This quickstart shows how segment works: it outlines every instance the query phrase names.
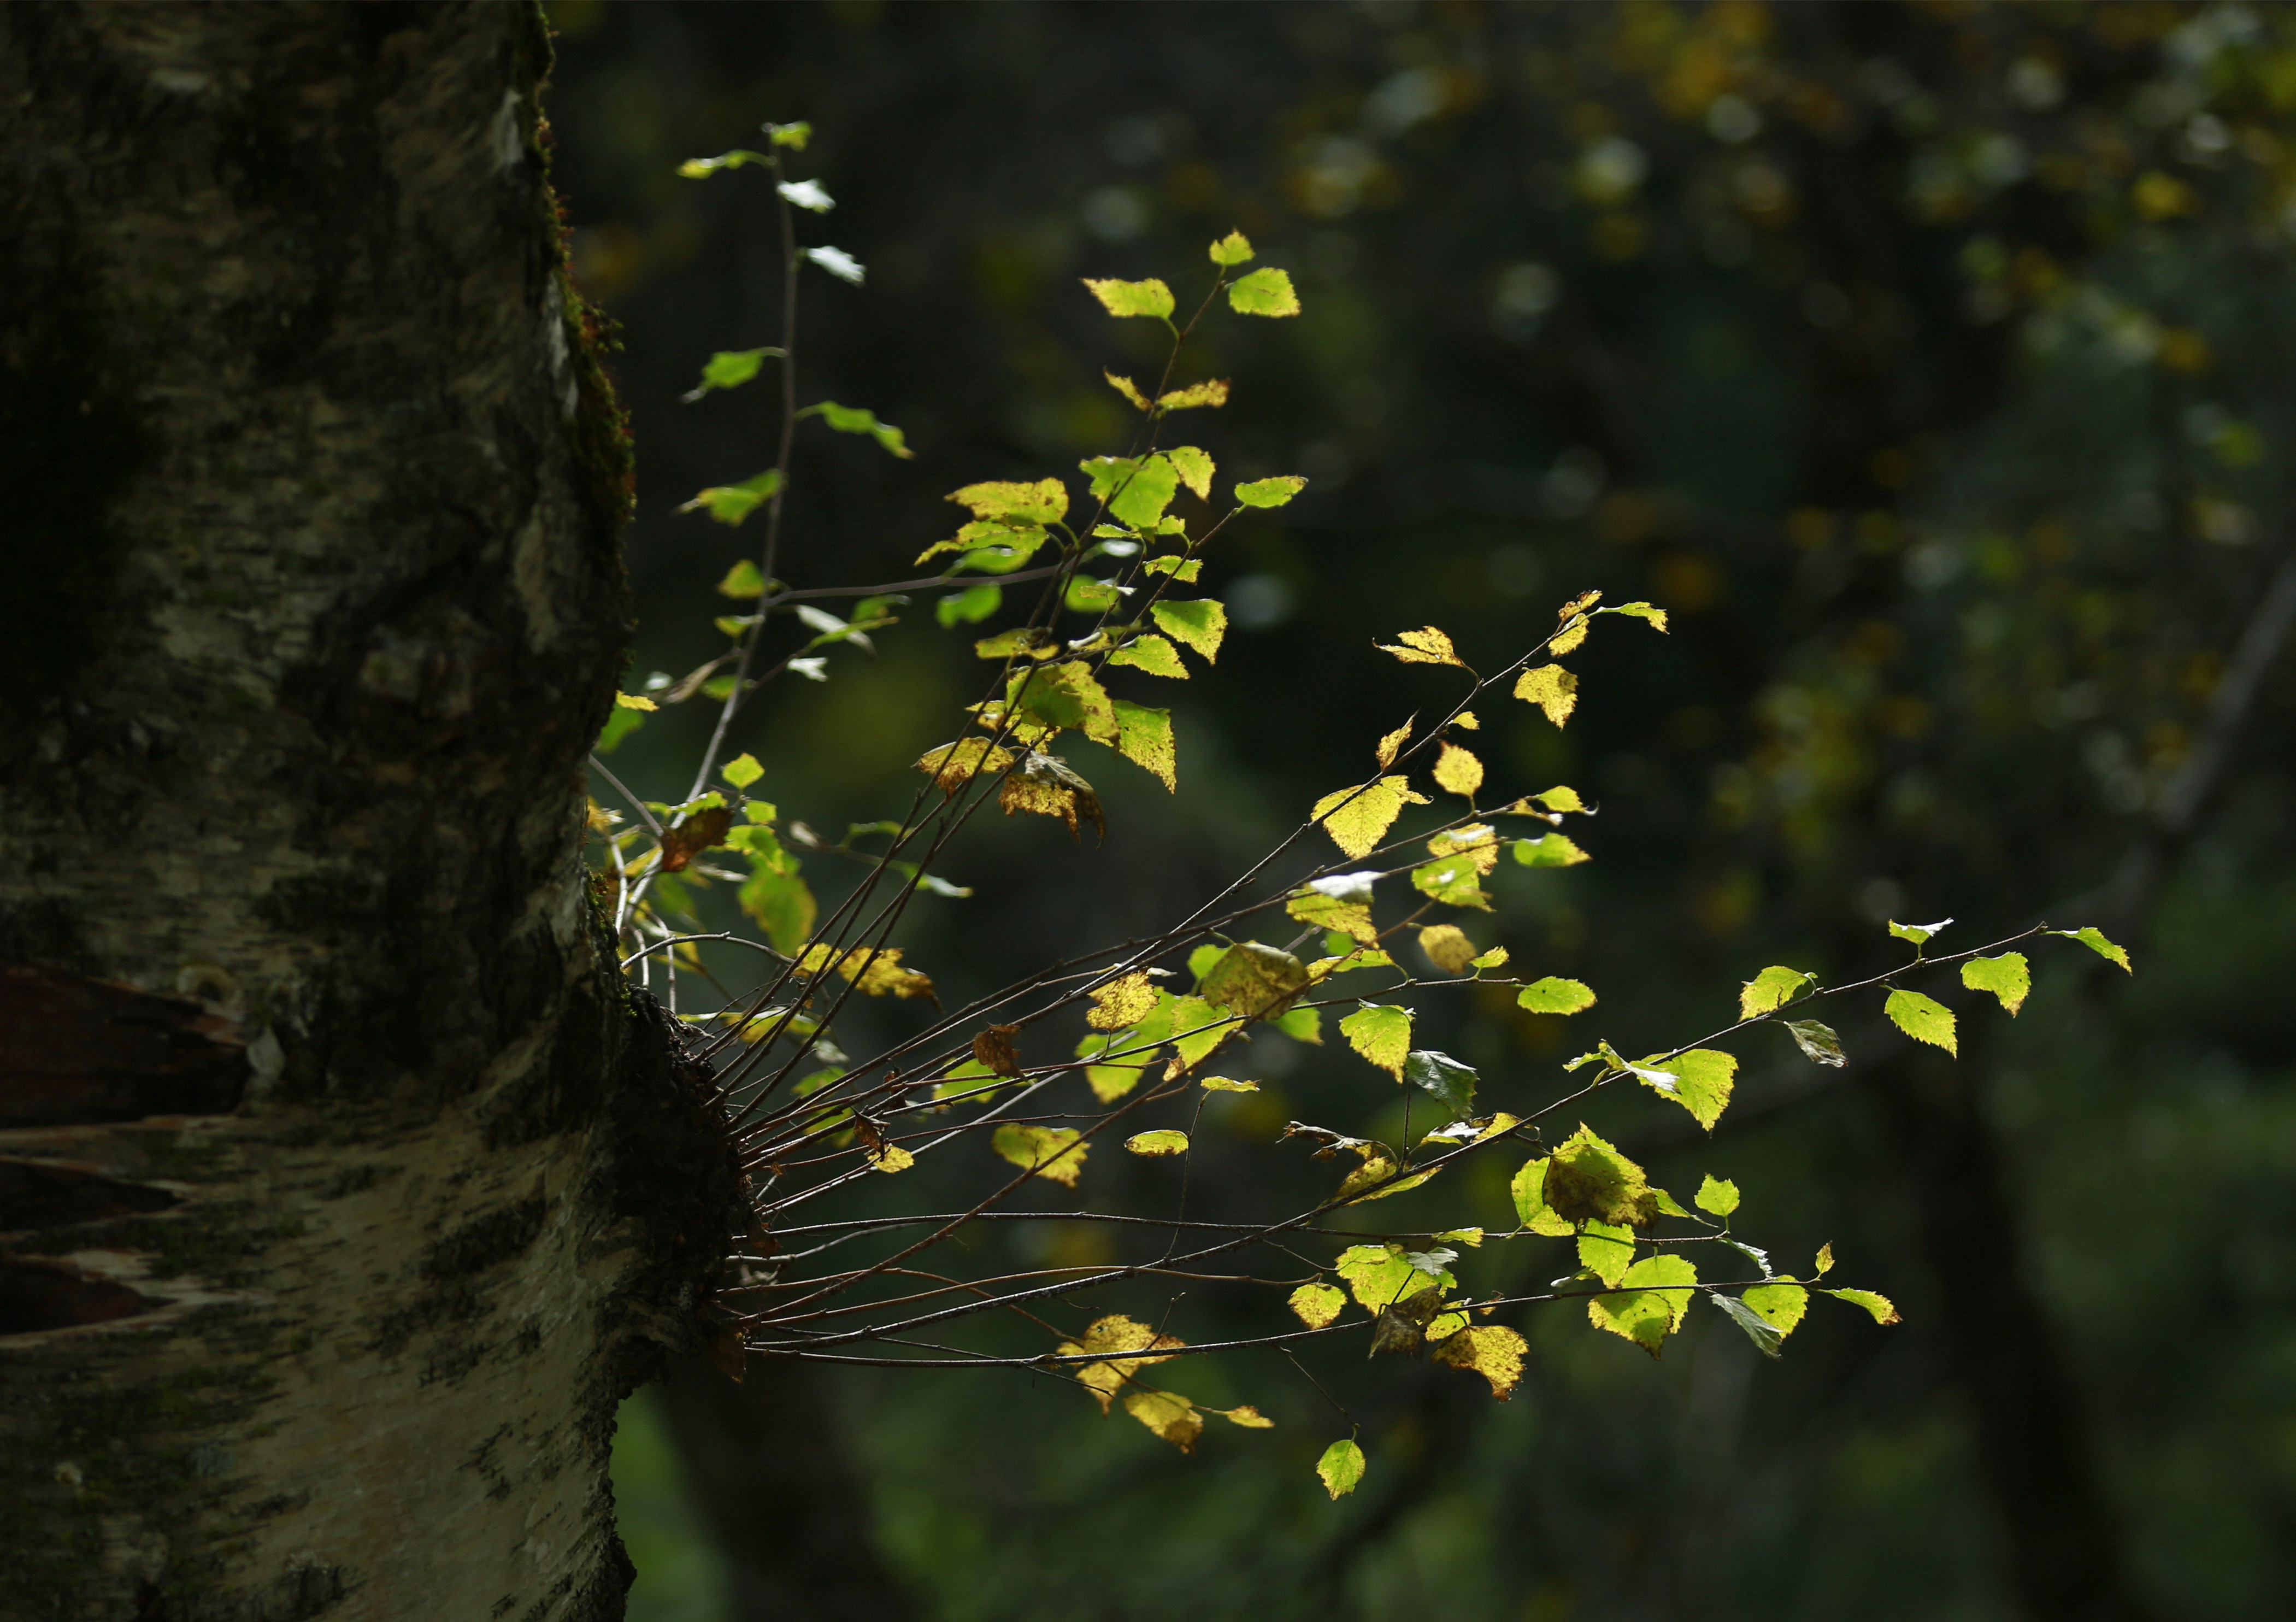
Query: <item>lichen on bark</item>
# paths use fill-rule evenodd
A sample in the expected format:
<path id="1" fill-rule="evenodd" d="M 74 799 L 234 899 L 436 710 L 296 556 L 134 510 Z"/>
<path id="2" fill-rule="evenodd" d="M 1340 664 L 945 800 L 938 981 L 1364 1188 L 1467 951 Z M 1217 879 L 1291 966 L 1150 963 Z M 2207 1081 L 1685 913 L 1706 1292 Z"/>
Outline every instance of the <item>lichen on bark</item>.
<path id="1" fill-rule="evenodd" d="M 669 1347 L 692 1346 L 741 1199 L 721 1100 L 674 1020 L 626 990 L 585 893 L 581 758 L 609 707 L 628 635 L 617 530 L 628 508 L 627 438 L 598 354 L 603 332 L 570 283 L 537 119 L 547 39 L 529 6 L 193 7 L 132 4 L 0 9 L 0 488 L 24 634 L 5 638 L 14 714 L 0 754 L 0 1559 L 20 1614 L 38 1618 L 618 1617 L 627 1580 L 604 1472 L 615 1405 Z"/>

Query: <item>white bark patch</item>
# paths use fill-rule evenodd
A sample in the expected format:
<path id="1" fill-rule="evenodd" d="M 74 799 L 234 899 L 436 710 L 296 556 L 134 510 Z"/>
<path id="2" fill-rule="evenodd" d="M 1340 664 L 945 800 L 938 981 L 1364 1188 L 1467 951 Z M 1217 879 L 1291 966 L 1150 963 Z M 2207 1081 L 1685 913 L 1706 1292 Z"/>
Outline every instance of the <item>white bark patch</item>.
<path id="1" fill-rule="evenodd" d="M 496 167 L 498 171 L 511 168 L 522 161 L 525 155 L 518 92 L 513 88 L 505 90 L 490 133 L 490 136 Z"/>
<path id="2" fill-rule="evenodd" d="M 513 578 L 527 622 L 529 647 L 539 653 L 557 640 L 562 625 L 555 605 L 556 572 L 542 507 L 537 504 L 514 537 L 512 558 Z"/>
<path id="3" fill-rule="evenodd" d="M 566 334 L 563 297 L 559 283 L 554 279 L 545 298 L 543 313 L 545 341 L 554 379 L 557 384 L 562 414 L 569 422 L 575 416 L 578 404 L 578 391 Z"/>

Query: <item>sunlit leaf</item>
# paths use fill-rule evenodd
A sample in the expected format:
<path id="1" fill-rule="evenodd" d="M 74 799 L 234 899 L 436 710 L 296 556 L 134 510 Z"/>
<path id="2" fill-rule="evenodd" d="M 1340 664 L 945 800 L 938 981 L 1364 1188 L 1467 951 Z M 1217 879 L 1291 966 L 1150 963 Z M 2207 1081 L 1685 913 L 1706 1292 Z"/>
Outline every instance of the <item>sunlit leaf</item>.
<path id="1" fill-rule="evenodd" d="M 1366 1462 L 1361 1447 L 1351 1438 L 1331 1443 L 1318 1460 L 1316 1470 L 1332 1499 L 1335 1500 L 1354 1491 L 1363 1479 L 1366 1470 Z"/>
<path id="2" fill-rule="evenodd" d="M 1644 1258 L 1628 1269 L 1620 1282 L 1624 1293 L 1593 1297 L 1588 1303 L 1589 1320 L 1595 1327 L 1632 1340 L 1657 1356 L 1667 1336 L 1679 1328 L 1697 1280 L 1696 1267 L 1687 1257 L 1676 1254 L 1665 1254 Z"/>
<path id="3" fill-rule="evenodd" d="M 901 459 L 912 459 L 914 454 L 906 447 L 903 430 L 880 421 L 871 410 L 824 401 L 800 413 L 800 416 L 818 414 L 828 426 L 838 432 L 872 436 L 886 451 Z"/>
<path id="4" fill-rule="evenodd" d="M 2021 954 L 2012 952 L 1995 957 L 1971 959 L 1962 964 L 1962 979 L 1965 987 L 1994 994 L 2006 1012 L 2015 1016 L 2030 990 L 2030 977 L 2027 958 Z"/>
<path id="5" fill-rule="evenodd" d="M 1543 792 L 1529 797 L 1548 811 L 1559 813 L 1582 813 L 1591 815 L 1577 791 L 1566 785 L 1558 785 Z"/>
<path id="6" fill-rule="evenodd" d="M 1202 1077 L 1198 1084 L 1202 1090 L 1214 1092 L 1254 1093 L 1259 1091 L 1259 1085 L 1257 1081 L 1238 1080 L 1219 1077 Z"/>
<path id="7" fill-rule="evenodd" d="M 738 168 L 751 164 L 766 164 L 773 161 L 766 154 L 738 149 L 711 158 L 687 160 L 677 165 L 676 173 L 684 178 L 706 178 L 721 170 Z"/>
<path id="8" fill-rule="evenodd" d="M 1578 678 L 1575 673 L 1561 666 L 1550 664 L 1527 669 L 1517 678 L 1513 695 L 1538 706 L 1558 728 L 1567 723 L 1577 703 Z"/>
<path id="9" fill-rule="evenodd" d="M 1046 1179 L 1073 1189 L 1090 1146 L 1081 1143 L 1081 1133 L 1072 1129 L 1008 1123 L 996 1127 L 990 1143 L 995 1153 L 1013 1164 Z"/>
<path id="10" fill-rule="evenodd" d="M 940 598 L 935 605 L 935 618 L 942 627 L 950 628 L 960 623 L 977 623 L 997 611 L 1002 605 L 1003 589 L 997 584 L 985 582 L 967 586 L 964 591 Z"/>
<path id="11" fill-rule="evenodd" d="M 1146 633 L 1136 637 L 1110 656 L 1106 662 L 1111 666 L 1139 668 L 1151 675 L 1175 679 L 1188 679 L 1189 673 L 1170 641 L 1156 633 Z"/>
<path id="12" fill-rule="evenodd" d="M 1590 622 L 1584 614 L 1571 618 L 1548 640 L 1545 649 L 1551 657 L 1561 657 L 1574 651 L 1587 640 Z"/>
<path id="13" fill-rule="evenodd" d="M 1731 1098 L 1738 1061 L 1734 1056 L 1717 1050 L 1696 1049 L 1666 1059 L 1644 1059 L 1636 1071 L 1637 1078 L 1681 1104 L 1705 1129 L 1711 1130 Z M 1660 1086 L 1643 1072 L 1646 1069 L 1661 1072 L 1676 1079 L 1673 1088 Z"/>
<path id="14" fill-rule="evenodd" d="M 1142 706 L 1121 699 L 1111 700 L 1117 725 L 1116 748 L 1119 753 L 1160 779 L 1169 791 L 1177 791 L 1177 750 L 1169 710 Z"/>
<path id="15" fill-rule="evenodd" d="M 1889 922 L 1888 928 L 1890 936 L 1906 940 L 1915 945 L 1918 949 L 1931 938 L 1954 922 L 1950 917 L 1928 924 L 1901 924 L 1894 921 Z"/>
<path id="16" fill-rule="evenodd" d="M 1300 476 L 1275 476 L 1260 479 L 1237 484 L 1233 491 L 1235 500 L 1244 507 L 1272 508 L 1285 505 L 1303 489 L 1308 480 Z"/>
<path id="17" fill-rule="evenodd" d="M 1445 739 L 1439 743 L 1440 754 L 1431 774 L 1439 787 L 1472 800 L 1484 781 L 1484 766 L 1477 756 Z"/>
<path id="18" fill-rule="evenodd" d="M 953 797 L 979 774 L 1002 772 L 1013 764 L 1014 753 L 984 737 L 970 736 L 931 750 L 915 762 L 915 768 L 929 774 L 946 797 Z"/>
<path id="19" fill-rule="evenodd" d="M 780 871 L 753 856 L 750 874 L 740 887 L 736 898 L 743 912 L 761 925 L 773 946 L 785 954 L 793 954 L 806 942 L 813 930 L 818 907 L 807 884 L 793 872 Z"/>
<path id="20" fill-rule="evenodd" d="M 894 1174 L 911 1168 L 916 1163 L 912 1152 L 897 1145 L 884 1144 L 881 1146 L 867 1149 L 865 1152 L 873 1168 L 882 1173 Z"/>
<path id="21" fill-rule="evenodd" d="M 725 765 L 719 773 L 724 779 L 738 790 L 745 790 L 762 777 L 765 770 L 753 755 L 745 752 Z"/>
<path id="22" fill-rule="evenodd" d="M 1167 412 L 1184 409 L 1224 406 L 1230 397 L 1231 385 L 1229 380 L 1208 380 L 1159 396 L 1154 404 L 1157 408 Z M 1208 490 L 1199 490 L 1198 495 L 1208 496 Z"/>
<path id="23" fill-rule="evenodd" d="M 1078 837 L 1079 823 L 1089 821 L 1104 838 L 1105 818 L 1092 786 L 1058 758 L 1031 749 L 1024 755 L 1019 768 L 1004 777 L 999 791 L 999 806 L 1005 815 L 1035 814 L 1058 817 L 1065 823 L 1072 838 Z"/>
<path id="24" fill-rule="evenodd" d="M 1294 1007 L 1277 1016 L 1272 1022 L 1276 1028 L 1287 1036 L 1305 1044 L 1321 1044 L 1322 1010 L 1312 1007 Z"/>
<path id="25" fill-rule="evenodd" d="M 1111 315 L 1121 317 L 1144 317 L 1168 319 L 1175 308 L 1174 298 L 1168 286 L 1160 279 L 1128 282 L 1119 280 L 1086 278 L 1084 283 Z"/>
<path id="26" fill-rule="evenodd" d="M 1564 866 L 1574 865 L 1591 859 L 1584 850 L 1565 835 L 1558 832 L 1513 842 L 1513 857 L 1521 864 L 1532 867 Z"/>
<path id="27" fill-rule="evenodd" d="M 824 245 L 808 248 L 803 250 L 803 258 L 840 279 L 856 285 L 861 285 L 865 280 L 865 268 L 849 253 L 838 248 Z"/>
<path id="28" fill-rule="evenodd" d="M 706 488 L 677 508 L 680 512 L 702 510 L 718 521 L 736 526 L 758 507 L 772 498 L 782 484 L 779 470 L 771 469 L 737 485 Z"/>
<path id="29" fill-rule="evenodd" d="M 1707 1298 L 1740 1327 L 1763 1356 L 1775 1360 L 1782 1357 L 1781 1346 L 1784 1337 L 1777 1328 L 1738 1298 L 1715 1291 Z"/>
<path id="30" fill-rule="evenodd" d="M 1473 957 L 1470 962 L 1470 966 L 1478 971 L 1505 966 L 1509 961 L 1508 948 L 1500 945 Z"/>
<path id="31" fill-rule="evenodd" d="M 1740 1192 L 1734 1182 L 1715 1178 L 1710 1174 L 1705 1176 L 1694 1198 L 1694 1202 L 1700 1208 L 1718 1216 L 1726 1217 L 1737 1209 L 1740 1202 Z"/>
<path id="32" fill-rule="evenodd" d="M 1770 1012 L 1792 1000 L 1805 986 L 1814 982 L 1814 975 L 1785 966 L 1774 965 L 1764 969 L 1752 979 L 1743 984 L 1740 1000 L 1740 1019 L 1748 1020 Z"/>
<path id="33" fill-rule="evenodd" d="M 1847 1061 L 1839 1036 L 1831 1028 L 1819 1021 L 1785 1021 L 1785 1028 L 1803 1053 L 1814 1062 L 1840 1069 Z"/>
<path id="34" fill-rule="evenodd" d="M 1439 970 L 1453 975 L 1464 974 L 1475 961 L 1476 952 L 1472 943 L 1456 925 L 1439 924 L 1420 929 L 1417 938 L 1419 947 Z"/>
<path id="35" fill-rule="evenodd" d="M 1583 1125 L 1549 1156 L 1540 1192 L 1548 1209 L 1566 1223 L 1595 1220 L 1632 1227 L 1646 1226 L 1660 1214 L 1643 1169 Z"/>
<path id="36" fill-rule="evenodd" d="M 1609 1286 L 1617 1286 L 1634 1262 L 1635 1232 L 1630 1226 L 1591 1219 L 1583 1225 L 1576 1248 L 1581 1268 Z"/>
<path id="37" fill-rule="evenodd" d="M 1289 316 L 1300 314 L 1300 305 L 1287 272 L 1273 267 L 1265 267 L 1241 277 L 1227 288 L 1230 305 L 1237 313 L 1267 316 Z"/>
<path id="38" fill-rule="evenodd" d="M 1903 1032 L 1919 1041 L 1935 1045 L 1957 1055 L 1956 1018 L 1949 1010 L 1923 994 L 1899 989 L 1891 991 L 1885 1003 L 1885 1013 Z"/>
<path id="39" fill-rule="evenodd" d="M 1622 615 L 1642 618 L 1660 632 L 1667 632 L 1669 626 L 1667 611 L 1644 602 L 1634 602 L 1599 610 L 1605 613 Z"/>
<path id="40" fill-rule="evenodd" d="M 698 385 L 680 397 L 687 403 L 697 401 L 712 390 L 735 388 L 756 378 L 765 360 L 781 356 L 783 350 L 770 347 L 734 352 L 718 352 L 704 365 Z"/>
<path id="41" fill-rule="evenodd" d="M 1171 554 L 1149 559 L 1142 566 L 1146 573 L 1168 575 L 1175 582 L 1193 584 L 1198 580 L 1203 560 Z"/>
<path id="42" fill-rule="evenodd" d="M 1411 789 L 1406 777 L 1390 774 L 1364 787 L 1338 790 L 1316 801 L 1310 820 L 1321 822 L 1337 846 L 1350 857 L 1362 857 L 1377 846 L 1405 805 L 1431 803 Z"/>
<path id="43" fill-rule="evenodd" d="M 2094 927 L 2083 927 L 2073 930 L 2050 930 L 2050 934 L 2079 941 L 2087 946 L 2100 955 L 2123 968 L 2125 971 L 2133 973 L 2133 967 L 2126 951 L 2111 941 Z"/>
<path id="44" fill-rule="evenodd" d="M 1248 262 L 1254 255 L 1254 251 L 1248 239 L 1239 231 L 1232 231 L 1227 236 L 1211 244 L 1208 251 L 1211 262 L 1225 268 Z"/>
<path id="45" fill-rule="evenodd" d="M 1144 412 L 1151 410 L 1153 403 L 1142 392 L 1129 377 L 1120 376 L 1104 369 L 1103 376 L 1115 390 L 1136 408 Z"/>
<path id="46" fill-rule="evenodd" d="M 1163 601 L 1152 604 L 1151 614 L 1161 630 L 1212 663 L 1216 661 L 1227 624 L 1224 604 L 1215 600 Z"/>
<path id="47" fill-rule="evenodd" d="M 1809 1292 L 1804 1286 L 1788 1280 L 1750 1287 L 1740 1297 L 1744 1305 L 1776 1330 L 1781 1339 L 1790 1335 L 1801 1321 L 1806 1312 Z"/>
<path id="48" fill-rule="evenodd" d="M 1137 1390 L 1125 1396 L 1125 1411 L 1152 1432 L 1187 1454 L 1201 1434 L 1203 1421 L 1193 1404 L 1186 1398 L 1167 1391 Z"/>
<path id="49" fill-rule="evenodd" d="M 1263 1018 L 1283 1008 L 1308 984 L 1306 967 L 1291 953 L 1257 942 L 1242 942 L 1229 948 L 1201 976 L 1197 993 L 1208 1002 L 1246 1018 Z"/>
<path id="50" fill-rule="evenodd" d="M 1164 1157 L 1183 1154 L 1189 1149 L 1190 1139 L 1185 1132 L 1174 1129 L 1156 1129 L 1135 1135 L 1127 1139 L 1124 1145 L 1128 1153 L 1144 1157 Z"/>
<path id="51" fill-rule="evenodd" d="M 1356 1053 L 1375 1066 L 1386 1069 L 1400 1082 L 1404 1077 L 1404 1061 L 1408 1053 L 1413 1016 L 1410 1010 L 1398 1006 L 1366 1004 L 1340 1021 L 1340 1031 Z"/>
<path id="52" fill-rule="evenodd" d="M 1088 664 L 1076 659 L 1014 672 L 1008 680 L 1006 700 L 1014 714 L 1052 728 L 1078 730 L 1095 741 L 1113 747 L 1119 743 L 1119 729 L 1112 702 Z"/>
<path id="53" fill-rule="evenodd" d="M 1172 1336 L 1159 1334 L 1148 1325 L 1121 1315 L 1110 1315 L 1095 1321 L 1080 1341 L 1062 1342 L 1057 1350 L 1063 1356 L 1093 1356 L 1103 1360 L 1074 1367 L 1074 1377 L 1094 1393 L 1104 1415 L 1109 1413 L 1115 1395 L 1142 1367 L 1166 1362 L 1186 1343 Z"/>
<path id="54" fill-rule="evenodd" d="M 777 193 L 793 206 L 816 213 L 826 213 L 835 207 L 832 198 L 814 179 L 780 182 L 776 187 Z"/>
<path id="55" fill-rule="evenodd" d="M 615 704 L 618 709 L 633 711 L 652 712 L 658 710 L 659 705 L 651 698 L 618 692 L 615 696 Z"/>
<path id="56" fill-rule="evenodd" d="M 1463 853 L 1444 857 L 1414 869 L 1410 877 L 1414 887 L 1435 900 L 1449 905 L 1490 910 L 1490 898 L 1479 884 L 1482 865 L 1474 855 Z"/>
<path id="57" fill-rule="evenodd" d="M 1070 502 L 1066 487 L 1057 479 L 1047 479 L 1037 481 L 988 481 L 967 486 L 951 494 L 947 499 L 972 510 L 978 520 L 1004 520 L 1021 525 L 1046 525 L 1065 518 Z"/>
<path id="58" fill-rule="evenodd" d="M 1576 1013 L 1594 1005 L 1597 999 L 1591 988 L 1578 980 L 1556 977 L 1546 977 L 1523 987 L 1517 996 L 1517 1006 L 1534 1013 L 1566 1015 Z"/>
<path id="59" fill-rule="evenodd" d="M 1404 743 L 1407 741 L 1412 734 L 1414 721 L 1407 719 L 1402 725 L 1382 737 L 1374 751 L 1379 766 L 1383 773 L 1392 766 Z"/>
<path id="60" fill-rule="evenodd" d="M 1183 484 L 1200 499 L 1210 500 L 1215 463 L 1208 453 L 1193 445 L 1171 447 L 1164 454 Z M 1226 385 L 1222 384 L 1223 397 L 1224 400 Z M 1164 399 L 1168 401 L 1175 397 L 1168 396 Z"/>
<path id="61" fill-rule="evenodd" d="M 1868 1311 L 1877 1324 L 1884 1326 L 1898 1323 L 1901 1320 L 1896 1308 L 1887 1298 L 1877 1293 L 1860 1290 L 1828 1290 L 1824 1292 Z"/>
<path id="62" fill-rule="evenodd" d="M 807 145 L 813 129 L 808 121 L 795 121 L 787 124 L 768 122 L 762 125 L 762 130 L 768 135 L 770 145 L 802 151 Z"/>
<path id="63" fill-rule="evenodd" d="M 1471 1116 L 1478 1071 L 1444 1053 L 1430 1050 L 1408 1051 L 1403 1062 L 1402 1080 L 1432 1094 L 1455 1120 Z"/>
<path id="64" fill-rule="evenodd" d="M 1146 971 L 1136 971 L 1114 979 L 1093 992 L 1086 1023 L 1095 1030 L 1115 1030 L 1133 1026 L 1155 1009 L 1160 995 Z"/>
<path id="65" fill-rule="evenodd" d="M 1351 940 L 1367 944 L 1376 939 L 1377 932 L 1367 900 L 1356 900 L 1324 892 L 1313 884 L 1286 899 L 1285 913 L 1294 921 L 1349 937 Z"/>
<path id="66" fill-rule="evenodd" d="M 1262 1414 L 1253 1405 L 1242 1405 L 1228 1410 L 1205 1410 L 1221 1415 L 1234 1424 L 1245 1429 L 1273 1429 L 1274 1421 Z"/>

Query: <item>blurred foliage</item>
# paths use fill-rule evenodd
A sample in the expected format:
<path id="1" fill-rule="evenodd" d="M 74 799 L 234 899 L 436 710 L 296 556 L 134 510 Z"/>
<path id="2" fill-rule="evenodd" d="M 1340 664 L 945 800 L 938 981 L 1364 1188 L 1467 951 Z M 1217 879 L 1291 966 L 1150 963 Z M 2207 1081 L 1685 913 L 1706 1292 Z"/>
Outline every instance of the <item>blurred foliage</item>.
<path id="1" fill-rule="evenodd" d="M 1487 717 L 1486 758 L 1601 798 L 1600 852 L 1493 921 L 1521 961 L 1597 985 L 1615 1030 L 1702 1029 L 1764 962 L 1845 976 L 1890 962 L 1880 919 L 1956 914 L 1972 939 L 2087 910 L 2137 952 L 2144 977 L 2054 959 L 2016 1024 L 1931 1068 L 1879 1024 L 1845 1027 L 1847 1071 L 1749 1061 L 1736 1108 L 1710 1144 L 1589 1114 L 1677 1188 L 1710 1171 L 1761 1189 L 1782 1232 L 1857 1255 L 1909 1320 L 1888 1334 L 1814 1320 L 1775 1367 L 1707 1313 L 1660 1364 L 1560 1315 L 1531 1315 L 1525 1382 L 1504 1408 L 1454 1373 L 1387 1362 L 1341 1393 L 1391 1467 L 1338 1507 L 1313 1490 L 1306 1432 L 1236 1433 L 1185 1460 L 1048 1382 L 861 1375 L 837 1388 L 888 1556 L 936 1618 L 1062 1616 L 1374 1616 L 1430 1602 L 1469 1616 L 2268 1616 L 2296 1604 L 2296 1192 L 2289 660 L 2267 656 L 2230 732 L 2226 683 L 2288 558 L 2296 20 L 2277 7 L 2055 4 L 741 7 L 564 4 L 554 118 L 582 277 L 627 328 L 619 370 L 639 439 L 640 668 L 682 673 L 718 650 L 686 628 L 735 543 L 674 504 L 739 464 L 760 464 L 770 419 L 678 404 L 704 358 L 776 336 L 767 225 L 676 163 L 753 140 L 760 119 L 808 118 L 869 287 L 808 292 L 808 376 L 904 430 L 914 463 L 840 436 L 794 488 L 787 576 L 810 582 L 902 578 L 955 485 L 1100 449 L 1123 409 L 1099 371 L 1140 366 L 1075 279 L 1156 274 L 1234 226 L 1296 269 L 1314 319 L 1221 336 L 1209 368 L 1251 376 L 1211 441 L 1224 469 L 1316 480 L 1213 569 L 1236 635 L 1175 709 L 1194 780 L 1177 802 L 1108 773 L 1109 850 L 1051 848 L 1038 829 L 984 828 L 911 951 L 962 994 L 1028 968 L 1041 945 L 1120 938 L 1218 881 L 1358 760 L 1365 730 L 1425 700 L 1371 642 L 1432 619 L 1472 648 L 1517 645 L 1581 586 L 1660 602 L 1675 618 L 1662 651 L 1588 649 L 1591 702 L 1570 730 Z M 913 618 L 828 684 L 775 694 L 742 735 L 785 811 L 827 829 L 874 817 L 971 677 L 962 643 Z M 1272 1135 L 1285 1090 L 1349 1086 L 1322 1055 L 1267 1042 L 1261 1094 L 1224 1100 L 1198 1143 L 1217 1215 L 1220 1143 Z M 1559 1018 L 1458 1007 L 1440 1043 L 1491 1072 L 1563 1057 Z M 1303 1419 L 1315 1401 L 1272 1356 L 1203 1395 Z M 639 774 L 699 752 L 667 714 L 614 757 Z"/>

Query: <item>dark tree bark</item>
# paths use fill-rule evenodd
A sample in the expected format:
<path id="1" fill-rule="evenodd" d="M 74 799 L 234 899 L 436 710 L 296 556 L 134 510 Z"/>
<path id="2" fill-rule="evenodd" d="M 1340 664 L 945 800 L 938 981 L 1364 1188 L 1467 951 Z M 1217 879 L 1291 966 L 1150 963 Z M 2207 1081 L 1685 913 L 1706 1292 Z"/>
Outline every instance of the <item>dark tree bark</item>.
<path id="1" fill-rule="evenodd" d="M 690 1345 L 739 1189 L 715 1089 L 664 1016 L 625 994 L 581 868 L 583 754 L 608 707 L 627 635 L 617 545 L 629 487 L 621 423 L 563 265 L 537 110 L 549 47 L 537 12 L 521 4 L 12 4 L 0 20 L 0 497 L 9 610 L 0 656 L 11 713 L 0 755 L 0 1611 L 26 1618 L 615 1618 L 627 1581 L 604 1471 L 616 1403 L 673 1346 Z"/>

